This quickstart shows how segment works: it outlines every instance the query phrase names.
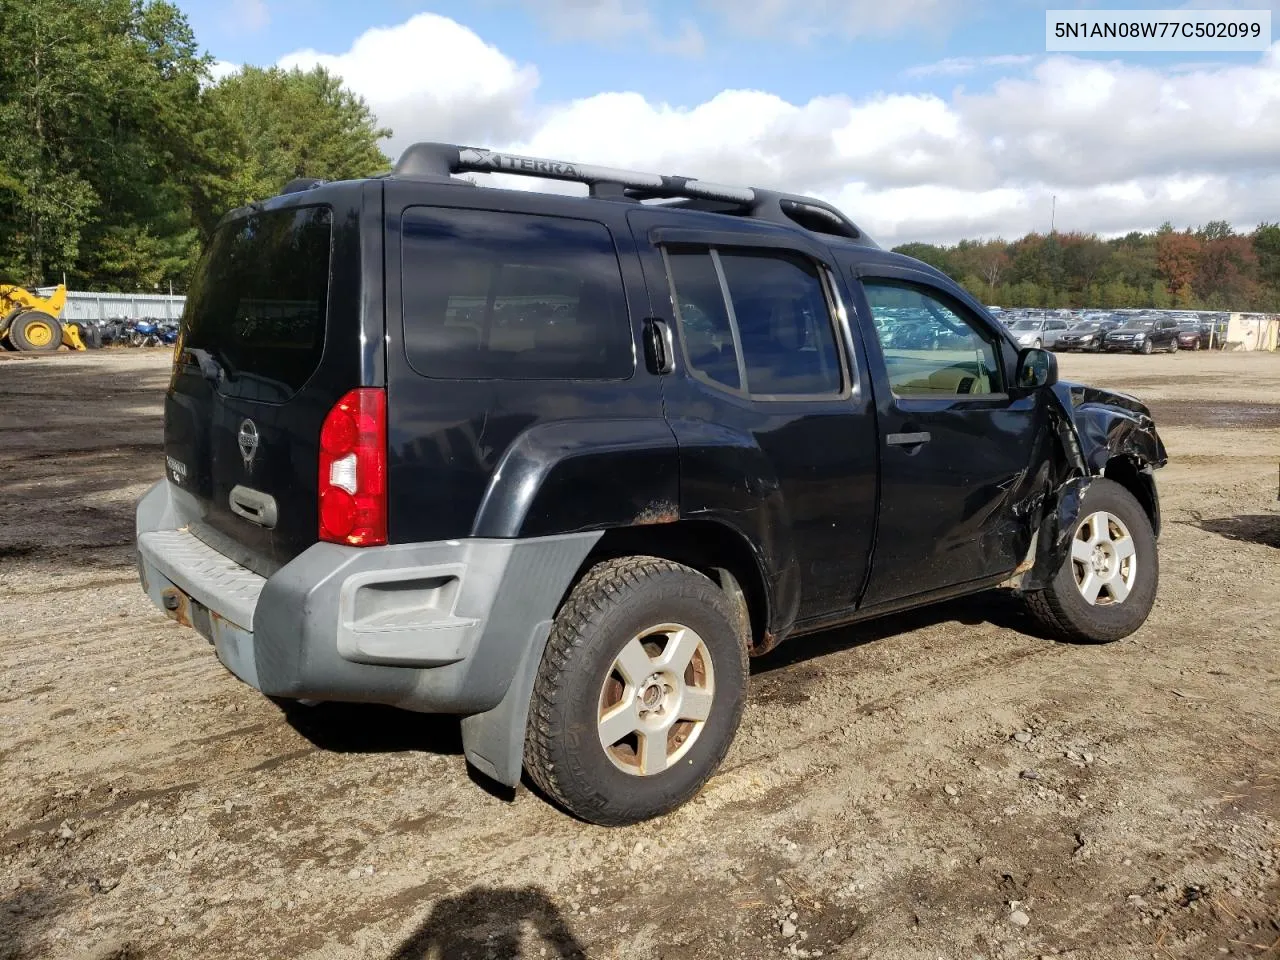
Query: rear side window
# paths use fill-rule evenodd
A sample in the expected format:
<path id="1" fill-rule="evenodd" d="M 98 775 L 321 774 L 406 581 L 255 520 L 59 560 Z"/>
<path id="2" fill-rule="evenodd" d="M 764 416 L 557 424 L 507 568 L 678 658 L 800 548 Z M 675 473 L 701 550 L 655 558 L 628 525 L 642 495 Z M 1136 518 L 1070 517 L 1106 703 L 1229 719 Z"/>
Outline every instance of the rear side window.
<path id="1" fill-rule="evenodd" d="M 843 377 L 829 304 L 817 266 L 805 257 L 781 251 L 668 249 L 666 256 L 688 364 L 694 377 L 760 398 L 833 396 L 841 393 Z"/>
<path id="2" fill-rule="evenodd" d="M 196 351 L 205 351 L 222 370 L 217 389 L 225 395 L 268 402 L 282 402 L 294 395 L 313 374 L 323 353 L 332 243 L 332 216 L 330 208 L 314 206 L 257 213 L 225 223 L 218 229 L 188 291 L 178 355 L 188 364 L 198 363 Z"/>
<path id="3" fill-rule="evenodd" d="M 634 368 L 632 337 L 617 254 L 609 230 L 601 223 L 531 215 L 468 210 L 413 208 L 403 216 L 401 277 L 404 336 L 409 363 L 421 374 L 440 379 L 625 379 Z"/>

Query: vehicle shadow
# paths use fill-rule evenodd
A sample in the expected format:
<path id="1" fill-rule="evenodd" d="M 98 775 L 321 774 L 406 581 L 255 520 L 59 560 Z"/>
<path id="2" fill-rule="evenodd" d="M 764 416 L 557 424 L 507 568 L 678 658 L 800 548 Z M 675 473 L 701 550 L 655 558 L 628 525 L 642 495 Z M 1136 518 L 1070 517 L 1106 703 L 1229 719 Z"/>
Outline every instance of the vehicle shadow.
<path id="1" fill-rule="evenodd" d="M 387 960 L 486 960 L 490 958 L 517 960 L 546 957 L 552 960 L 586 960 L 587 953 L 570 928 L 558 907 L 540 887 L 531 886 L 520 888 L 476 887 L 438 902 L 423 923 L 389 956 Z"/>
<path id="2" fill-rule="evenodd" d="M 453 715 L 421 713 L 384 705 L 328 702 L 309 705 L 280 698 L 272 698 L 289 725 L 315 747 L 324 752 L 371 754 L 410 752 L 446 756 L 463 755 L 461 717 Z M 490 779 L 467 762 L 466 773 L 470 780 L 494 798 L 505 801 L 514 799 L 515 789 Z"/>
<path id="3" fill-rule="evenodd" d="M 1234 541 L 1280 548 L 1280 514 L 1240 516 L 1211 519 L 1198 519 L 1191 525 Z"/>
<path id="4" fill-rule="evenodd" d="M 942 602 L 883 617 L 788 640 L 773 651 L 752 661 L 752 674 L 766 673 L 829 654 L 930 626 L 950 622 L 972 625 L 989 624 L 1044 639 L 1048 637 L 1019 598 L 1009 590 L 993 590 Z"/>
<path id="5" fill-rule="evenodd" d="M 353 703 L 321 703 L 311 706 L 294 701 L 275 699 L 276 704 L 291 727 L 321 751 L 336 753 L 380 753 L 419 752 L 449 755 L 462 754 L 460 722 L 457 716 L 418 713 L 387 706 Z"/>

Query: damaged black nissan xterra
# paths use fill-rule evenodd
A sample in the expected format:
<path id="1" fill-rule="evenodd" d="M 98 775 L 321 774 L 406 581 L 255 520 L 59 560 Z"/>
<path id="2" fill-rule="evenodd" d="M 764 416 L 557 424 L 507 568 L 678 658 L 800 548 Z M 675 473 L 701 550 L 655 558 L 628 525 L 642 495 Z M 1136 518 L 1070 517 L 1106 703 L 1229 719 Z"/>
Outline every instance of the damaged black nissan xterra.
<path id="1" fill-rule="evenodd" d="M 137 541 L 142 585 L 169 616 L 203 633 L 235 676 L 275 699 L 373 702 L 460 716 L 466 759 L 484 774 L 514 787 L 522 773 L 575 815 L 602 824 L 627 824 L 671 810 L 695 794 L 727 752 L 743 709 L 749 657 L 816 631 L 1002 585 L 1020 592 L 1048 633 L 1069 641 L 1114 642 L 1142 625 L 1157 593 L 1159 508 L 1153 473 L 1167 458 L 1146 407 L 1126 396 L 1059 382 L 1053 355 L 1019 347 L 978 302 L 936 269 L 880 249 L 837 209 L 805 196 L 420 143 L 386 177 L 339 183 L 293 182 L 281 196 L 226 216 L 191 286 L 165 407 L 166 476 L 137 506 Z M 465 172 L 515 174 L 588 184 L 589 197 L 478 187 Z"/>

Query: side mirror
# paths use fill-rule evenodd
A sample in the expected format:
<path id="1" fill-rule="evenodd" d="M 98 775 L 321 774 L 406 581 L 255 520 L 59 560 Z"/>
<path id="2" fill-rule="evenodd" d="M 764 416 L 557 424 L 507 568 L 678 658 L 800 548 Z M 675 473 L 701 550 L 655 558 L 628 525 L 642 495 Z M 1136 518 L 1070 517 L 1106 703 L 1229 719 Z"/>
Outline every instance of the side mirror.
<path id="1" fill-rule="evenodd" d="M 1020 389 L 1031 390 L 1054 385 L 1058 380 L 1058 372 L 1056 356 L 1052 353 L 1043 349 L 1029 348 L 1019 352 L 1014 385 Z"/>

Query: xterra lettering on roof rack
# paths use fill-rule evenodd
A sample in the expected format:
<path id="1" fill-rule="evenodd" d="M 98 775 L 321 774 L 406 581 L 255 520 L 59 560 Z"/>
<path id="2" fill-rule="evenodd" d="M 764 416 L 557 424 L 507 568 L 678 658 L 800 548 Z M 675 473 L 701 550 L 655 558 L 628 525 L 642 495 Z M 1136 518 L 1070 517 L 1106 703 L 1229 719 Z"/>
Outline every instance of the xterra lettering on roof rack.
<path id="1" fill-rule="evenodd" d="M 409 179 L 449 179 L 452 175 L 470 172 L 506 174 L 588 184 L 591 197 L 634 201 L 672 199 L 676 206 L 745 216 L 854 240 L 862 245 L 877 246 L 848 217 L 831 205 L 815 198 L 750 187 L 733 186 L 679 176 L 632 171 L 544 158 L 529 157 L 481 148 L 441 143 L 417 143 L 405 149 L 391 176 Z"/>

